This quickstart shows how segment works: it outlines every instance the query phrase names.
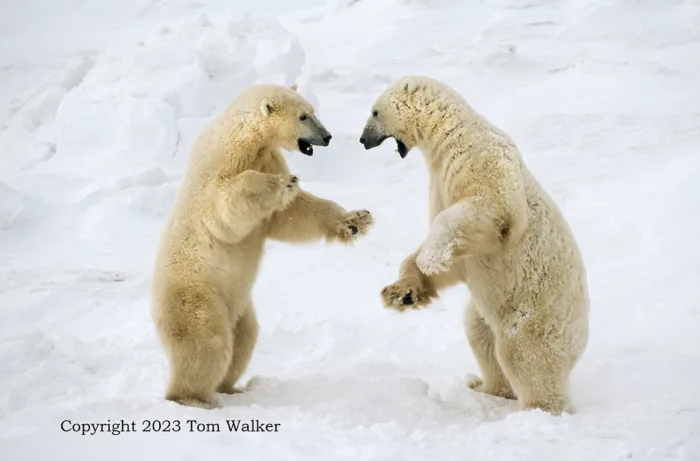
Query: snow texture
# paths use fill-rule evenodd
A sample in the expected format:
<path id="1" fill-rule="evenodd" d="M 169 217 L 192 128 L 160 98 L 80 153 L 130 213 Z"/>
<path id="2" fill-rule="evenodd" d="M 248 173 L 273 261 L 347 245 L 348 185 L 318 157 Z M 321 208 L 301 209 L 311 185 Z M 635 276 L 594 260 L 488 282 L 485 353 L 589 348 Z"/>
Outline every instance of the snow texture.
<path id="1" fill-rule="evenodd" d="M 700 246 L 697 242 L 700 200 L 700 4 L 695 0 L 491 0 L 329 0 L 285 1 L 33 0 L 1 3 L 0 12 L 0 460 L 62 459 L 283 460 L 649 460 L 700 460 Z M 588 271 L 591 294 L 591 334 L 588 349 L 571 378 L 576 414 L 554 417 L 538 411 L 518 412 L 516 403 L 470 391 L 466 382 L 479 370 L 463 333 L 462 320 L 469 293 L 465 286 L 453 288 L 427 309 L 400 314 L 382 308 L 378 292 L 396 279 L 399 263 L 427 237 L 427 172 L 418 150 L 401 160 L 390 141 L 367 153 L 357 141 L 372 102 L 391 80 L 405 74 L 424 74 L 452 84 L 478 110 L 515 139 L 532 171 L 559 204 L 579 240 Z M 190 148 L 200 129 L 244 87 L 256 82 L 297 83 L 333 135 L 332 145 L 309 157 L 289 153 L 289 164 L 304 187 L 352 209 L 369 208 L 377 219 L 374 229 L 354 247 L 269 243 L 254 295 L 261 325 L 260 340 L 244 382 L 251 380 L 247 394 L 222 397 L 225 407 L 209 412 L 164 401 L 167 367 L 150 318 L 150 284 L 155 253 L 162 227 L 179 185 Z M 81 424 L 152 420 L 181 422 L 180 433 L 82 434 L 60 430 L 62 421 Z M 228 432 L 226 419 L 281 424 L 275 433 Z M 188 419 L 221 424 L 221 433 L 189 432 Z"/>

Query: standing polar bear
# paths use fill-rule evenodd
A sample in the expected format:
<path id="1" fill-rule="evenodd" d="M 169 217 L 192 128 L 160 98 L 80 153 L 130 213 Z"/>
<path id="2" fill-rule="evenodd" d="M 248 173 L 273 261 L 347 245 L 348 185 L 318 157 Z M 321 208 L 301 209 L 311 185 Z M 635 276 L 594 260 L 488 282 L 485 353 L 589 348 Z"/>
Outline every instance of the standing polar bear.
<path id="1" fill-rule="evenodd" d="M 245 91 L 201 133 L 192 150 L 184 180 L 163 234 L 155 265 L 153 291 L 153 314 L 158 334 L 170 363 L 170 382 L 165 398 L 184 405 L 211 408 L 216 407 L 215 392 L 230 393 L 238 392 L 234 385 L 246 369 L 257 340 L 258 326 L 251 296 L 266 238 L 290 242 L 308 242 L 324 238 L 329 241 L 350 242 L 367 231 L 373 220 L 367 211 L 347 211 L 334 202 L 322 199 L 299 189 L 298 179 L 290 174 L 280 149 L 313 155 L 313 145 L 328 146 L 331 136 L 315 115 L 313 107 L 297 93 L 295 86 L 259 85 Z"/>
<path id="2" fill-rule="evenodd" d="M 567 391 L 569 374 L 585 349 L 588 339 L 588 317 L 589 303 L 585 270 L 577 244 L 561 212 L 526 167 L 514 142 L 471 108 L 463 98 L 445 84 L 425 77 L 408 76 L 395 82 L 376 100 L 360 140 L 367 149 L 375 148 L 390 136 L 395 139 L 402 159 L 416 145 L 423 152 L 430 175 L 430 230 L 423 244 L 401 263 L 399 281 L 384 288 L 381 294 L 385 305 L 400 311 L 429 304 L 439 290 L 459 282 L 465 282 L 472 294 L 465 315 L 466 334 L 484 378 L 471 381 L 469 386 L 481 392 L 518 400 L 522 409 L 538 408 L 556 414 L 571 410 Z"/>

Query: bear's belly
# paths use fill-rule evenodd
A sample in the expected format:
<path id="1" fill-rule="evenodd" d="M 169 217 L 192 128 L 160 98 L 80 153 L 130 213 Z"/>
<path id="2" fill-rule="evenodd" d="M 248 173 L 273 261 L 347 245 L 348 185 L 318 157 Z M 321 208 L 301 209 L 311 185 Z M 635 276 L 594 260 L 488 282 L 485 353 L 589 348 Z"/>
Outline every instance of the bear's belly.
<path id="1" fill-rule="evenodd" d="M 566 236 L 552 231 L 543 240 L 543 233 L 540 227 L 534 227 L 528 230 L 521 245 L 507 252 L 469 258 L 465 258 L 465 282 L 476 301 L 480 313 L 494 329 L 515 312 L 526 309 L 541 313 L 557 308 L 562 299 L 568 299 L 571 309 L 584 311 L 586 306 L 586 294 L 585 277 L 579 260 L 572 252 L 571 242 L 567 241 Z"/>
<path id="2" fill-rule="evenodd" d="M 216 281 L 218 288 L 226 303 L 230 307 L 249 300 L 253 285 L 257 276 L 264 249 L 264 237 L 260 231 L 255 231 L 242 241 L 234 245 L 221 244 L 212 249 L 213 263 L 210 267 L 211 275 Z"/>
<path id="3" fill-rule="evenodd" d="M 502 304 L 515 295 L 523 282 L 519 283 L 518 264 L 512 257 L 507 257 L 487 255 L 478 257 L 465 258 L 464 266 L 465 280 L 472 296 L 479 299 L 481 303 L 493 306 Z"/>

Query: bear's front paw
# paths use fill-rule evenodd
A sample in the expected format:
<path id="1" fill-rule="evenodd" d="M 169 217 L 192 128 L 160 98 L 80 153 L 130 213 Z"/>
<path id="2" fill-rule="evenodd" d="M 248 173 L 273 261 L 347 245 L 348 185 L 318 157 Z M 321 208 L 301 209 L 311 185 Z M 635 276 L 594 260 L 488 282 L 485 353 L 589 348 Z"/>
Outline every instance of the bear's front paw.
<path id="1" fill-rule="evenodd" d="M 451 244 L 446 244 L 444 245 L 428 245 L 423 247 L 417 256 L 415 262 L 419 270 L 424 274 L 429 276 L 448 271 L 452 265 L 452 260 L 453 248 Z"/>
<path id="2" fill-rule="evenodd" d="M 414 309 L 422 307 L 429 304 L 433 298 L 437 297 L 437 293 L 424 286 L 424 284 L 417 280 L 405 279 L 401 279 L 395 283 L 386 287 L 382 290 L 381 294 L 385 307 L 397 310 L 401 312 L 407 309 Z"/>
<path id="3" fill-rule="evenodd" d="M 299 185 L 299 181 L 296 176 L 289 174 L 275 174 L 270 176 L 268 183 L 268 189 L 273 199 L 278 202 L 280 206 L 285 207 L 296 197 L 300 190 Z"/>
<path id="4" fill-rule="evenodd" d="M 358 210 L 346 213 L 342 218 L 333 224 L 333 233 L 337 240 L 344 242 L 349 242 L 360 236 L 365 234 L 373 222 L 373 218 L 369 211 L 365 210 Z"/>

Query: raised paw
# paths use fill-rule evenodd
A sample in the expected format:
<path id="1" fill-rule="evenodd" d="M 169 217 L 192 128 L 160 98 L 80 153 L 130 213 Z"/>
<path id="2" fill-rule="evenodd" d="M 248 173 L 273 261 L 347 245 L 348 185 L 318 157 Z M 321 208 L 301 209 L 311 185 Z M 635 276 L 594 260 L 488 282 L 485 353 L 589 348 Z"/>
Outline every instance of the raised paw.
<path id="1" fill-rule="evenodd" d="M 297 190 L 299 189 L 299 181 L 297 176 L 289 174 L 277 174 L 275 175 L 270 175 L 274 178 L 272 181 L 272 188 L 284 191 Z"/>
<path id="2" fill-rule="evenodd" d="M 418 269 L 424 274 L 429 276 L 448 271 L 452 265 L 453 249 L 452 245 L 448 243 L 444 245 L 429 245 L 423 247 L 417 256 L 415 262 Z"/>
<path id="3" fill-rule="evenodd" d="M 370 212 L 366 210 L 358 210 L 348 212 L 339 220 L 334 223 L 333 230 L 337 239 L 344 242 L 348 242 L 359 236 L 364 235 L 372 224 L 373 222 L 373 218 Z"/>
<path id="4" fill-rule="evenodd" d="M 300 191 L 298 178 L 296 176 L 289 174 L 271 174 L 268 179 L 268 190 L 272 199 L 279 202 L 282 207 L 286 207 L 297 195 Z"/>
<path id="5" fill-rule="evenodd" d="M 401 279 L 395 283 L 386 287 L 382 290 L 381 294 L 385 307 L 401 311 L 408 309 L 415 309 L 429 304 L 433 298 L 437 297 L 437 293 L 433 290 L 429 289 L 417 280 Z"/>

